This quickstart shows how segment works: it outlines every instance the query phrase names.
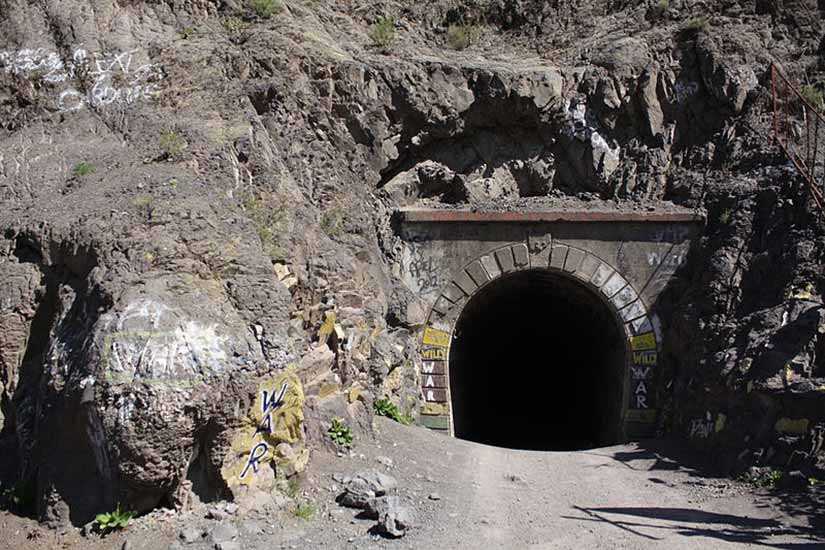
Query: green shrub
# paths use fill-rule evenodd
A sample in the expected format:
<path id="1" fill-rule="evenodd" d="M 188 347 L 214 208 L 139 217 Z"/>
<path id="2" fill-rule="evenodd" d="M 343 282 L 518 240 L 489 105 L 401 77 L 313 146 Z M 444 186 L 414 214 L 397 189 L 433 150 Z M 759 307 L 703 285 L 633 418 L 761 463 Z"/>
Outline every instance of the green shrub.
<path id="1" fill-rule="evenodd" d="M 370 31 L 370 37 L 373 41 L 374 45 L 382 49 L 387 49 L 395 37 L 394 19 L 387 17 L 383 17 L 377 21 Z"/>
<path id="2" fill-rule="evenodd" d="M 390 418 L 402 424 L 411 424 L 413 419 L 402 414 L 396 405 L 390 401 L 387 397 L 374 401 L 374 410 L 376 414 Z"/>
<path id="3" fill-rule="evenodd" d="M 154 197 L 150 194 L 140 194 L 134 197 L 132 202 L 135 207 L 140 210 L 148 209 L 154 201 Z"/>
<path id="4" fill-rule="evenodd" d="M 139 194 L 132 199 L 132 203 L 139 215 L 150 220 L 153 209 L 154 196 L 150 194 Z"/>
<path id="5" fill-rule="evenodd" d="M 725 225 L 729 224 L 732 218 L 732 214 L 731 209 L 727 208 L 720 213 L 719 220 L 720 224 Z"/>
<path id="6" fill-rule="evenodd" d="M 280 12 L 283 8 L 280 0 L 251 0 L 250 4 L 254 12 L 261 18 L 269 18 L 274 14 Z"/>
<path id="7" fill-rule="evenodd" d="M 745 473 L 740 476 L 740 480 L 747 482 L 757 487 L 771 489 L 775 488 L 783 476 L 783 471 L 770 470 L 754 473 Z"/>
<path id="8" fill-rule="evenodd" d="M 697 16 L 699 17 L 694 17 L 689 20 L 686 25 L 686 29 L 690 31 L 699 32 L 706 32 L 709 27 L 709 21 L 707 17 Z"/>
<path id="9" fill-rule="evenodd" d="M 451 47 L 456 50 L 462 50 L 468 47 L 472 41 L 472 30 L 469 26 L 461 24 L 453 24 L 448 27 L 447 34 L 447 39 L 450 46 Z"/>
<path id="10" fill-rule="evenodd" d="M 92 164 L 85 162 L 79 162 L 73 167 L 72 172 L 73 177 L 79 178 L 90 174 L 95 172 L 95 168 Z"/>
<path id="11" fill-rule="evenodd" d="M 806 102 L 807 102 L 816 109 L 822 109 L 825 102 L 825 98 L 822 91 L 818 90 L 814 85 L 804 85 L 800 90 L 800 94 Z"/>
<path id="12" fill-rule="evenodd" d="M 310 504 L 302 504 L 293 510 L 293 515 L 303 520 L 307 521 L 311 519 L 315 513 L 315 508 Z"/>
<path id="13" fill-rule="evenodd" d="M 771 471 L 765 476 L 760 480 L 760 486 L 770 488 L 774 488 L 783 477 L 783 472 L 779 471 Z"/>
<path id="14" fill-rule="evenodd" d="M 322 213 L 320 220 L 320 226 L 324 233 L 331 237 L 337 236 L 341 234 L 343 221 L 341 211 L 337 208 L 333 208 Z"/>
<path id="15" fill-rule="evenodd" d="M 119 503 L 116 510 L 112 512 L 99 514 L 95 517 L 94 524 L 95 528 L 102 533 L 105 534 L 115 530 L 124 529 L 128 526 L 130 520 L 134 517 L 135 513 L 121 510 Z"/>
<path id="16" fill-rule="evenodd" d="M 176 132 L 171 131 L 162 134 L 159 141 L 159 145 L 165 157 L 169 159 L 177 159 L 188 145 L 185 139 Z"/>
<path id="17" fill-rule="evenodd" d="M 353 441 L 353 437 L 350 429 L 340 418 L 333 418 L 327 433 L 331 440 L 338 445 L 346 447 L 350 447 Z"/>
<path id="18" fill-rule="evenodd" d="M 222 24 L 229 34 L 234 35 L 238 35 L 249 29 L 249 24 L 238 17 L 231 16 L 222 20 Z"/>

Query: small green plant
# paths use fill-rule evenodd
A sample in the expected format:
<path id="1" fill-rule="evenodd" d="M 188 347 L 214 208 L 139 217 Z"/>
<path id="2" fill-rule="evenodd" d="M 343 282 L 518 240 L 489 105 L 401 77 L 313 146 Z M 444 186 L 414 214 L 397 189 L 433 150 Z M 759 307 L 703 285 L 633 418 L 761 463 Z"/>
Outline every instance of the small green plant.
<path id="1" fill-rule="evenodd" d="M 185 27 L 181 29 L 180 28 L 179 33 L 183 39 L 188 39 L 189 37 L 194 35 L 196 31 L 195 28 L 191 27 Z"/>
<path id="2" fill-rule="evenodd" d="M 719 220 L 720 224 L 725 225 L 729 224 L 732 218 L 732 214 L 731 209 L 727 208 L 720 213 Z"/>
<path id="3" fill-rule="evenodd" d="M 783 472 L 774 470 L 764 471 L 753 474 L 743 474 L 740 478 L 741 480 L 749 483 L 757 487 L 773 489 L 783 476 Z"/>
<path id="4" fill-rule="evenodd" d="M 148 209 L 154 201 L 154 197 L 149 194 L 139 194 L 134 198 L 132 202 L 135 207 L 140 210 Z"/>
<path id="5" fill-rule="evenodd" d="M 185 139 L 178 133 L 171 131 L 161 135 L 159 142 L 160 147 L 166 159 L 174 159 L 179 158 L 183 151 L 188 145 Z"/>
<path id="6" fill-rule="evenodd" d="M 707 17 L 698 16 L 692 18 L 687 22 L 686 27 L 687 30 L 695 32 L 706 32 L 709 27 L 709 21 Z"/>
<path id="7" fill-rule="evenodd" d="M 658 19 L 664 16 L 669 9 L 670 5 L 670 0 L 659 0 L 652 8 L 652 14 L 655 19 Z"/>
<path id="8" fill-rule="evenodd" d="M 809 477 L 807 481 L 808 481 L 808 485 L 811 487 L 815 487 L 819 485 L 825 485 L 825 480 L 821 480 L 815 477 Z"/>
<path id="9" fill-rule="evenodd" d="M 447 39 L 450 46 L 451 47 L 456 50 L 462 50 L 467 48 L 472 42 L 472 30 L 469 26 L 461 24 L 453 24 L 448 27 L 447 34 Z"/>
<path id="10" fill-rule="evenodd" d="M 322 213 L 320 220 L 320 226 L 324 233 L 331 237 L 334 237 L 340 235 L 342 231 L 342 225 L 343 223 L 341 211 L 335 207 Z"/>
<path id="11" fill-rule="evenodd" d="M 276 242 L 276 238 L 284 220 L 284 210 L 275 206 L 278 202 L 277 197 L 269 196 L 266 201 L 260 198 L 254 197 L 250 198 L 244 202 L 244 209 L 249 217 L 253 222 L 264 249 L 269 254 L 272 259 L 276 259 L 283 254 Z"/>
<path id="12" fill-rule="evenodd" d="M 121 508 L 119 503 L 115 511 L 106 513 L 98 514 L 93 523 L 97 530 L 104 534 L 117 530 L 126 528 L 135 514 L 134 512 L 124 511 Z"/>
<path id="13" fill-rule="evenodd" d="M 350 429 L 340 418 L 333 418 L 327 433 L 331 440 L 338 445 L 346 447 L 350 447 L 353 441 L 353 437 Z"/>
<path id="14" fill-rule="evenodd" d="M 387 397 L 374 401 L 374 410 L 376 414 L 390 418 L 402 424 L 412 424 L 412 418 L 408 416 L 403 415 L 396 405 L 390 401 Z"/>
<path id="15" fill-rule="evenodd" d="M 95 170 L 95 166 L 87 162 L 79 162 L 73 167 L 72 172 L 73 177 L 79 178 L 93 173 Z"/>
<path id="16" fill-rule="evenodd" d="M 279 0 L 251 0 L 250 4 L 254 12 L 260 17 L 265 19 L 270 17 L 274 14 L 279 12 L 284 8 Z"/>
<path id="17" fill-rule="evenodd" d="M 315 514 L 315 507 L 310 504 L 301 504 L 292 511 L 294 516 L 306 521 L 310 520 Z"/>
<path id="18" fill-rule="evenodd" d="M 300 484 L 298 476 L 292 476 L 287 482 L 287 487 L 286 492 L 289 497 L 293 498 L 297 495 L 300 488 Z"/>
<path id="19" fill-rule="evenodd" d="M 783 472 L 779 471 L 771 471 L 763 477 L 761 481 L 763 487 L 774 488 L 779 482 L 783 476 Z"/>
<path id="20" fill-rule="evenodd" d="M 392 18 L 386 17 L 382 17 L 374 24 L 370 32 L 370 37 L 374 44 L 376 46 L 382 49 L 387 49 L 395 38 L 394 22 Z"/>
<path id="21" fill-rule="evenodd" d="M 823 96 L 823 92 L 819 90 L 813 85 L 804 85 L 800 90 L 800 94 L 804 100 L 816 109 L 821 109 L 825 103 L 825 96 Z"/>
<path id="22" fill-rule="evenodd" d="M 150 218 L 153 210 L 152 206 L 155 198 L 150 194 L 139 194 L 132 199 L 132 204 L 140 215 L 148 219 Z"/>
<path id="23" fill-rule="evenodd" d="M 249 24 L 238 17 L 230 16 L 223 20 L 222 23 L 224 27 L 229 33 L 233 35 L 237 35 L 245 31 L 249 28 Z"/>

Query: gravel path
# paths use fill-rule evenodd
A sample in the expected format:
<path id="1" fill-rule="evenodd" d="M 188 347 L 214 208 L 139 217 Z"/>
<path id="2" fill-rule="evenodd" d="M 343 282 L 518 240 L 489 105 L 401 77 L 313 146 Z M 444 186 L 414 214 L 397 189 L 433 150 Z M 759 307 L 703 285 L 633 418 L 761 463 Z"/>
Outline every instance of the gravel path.
<path id="1" fill-rule="evenodd" d="M 685 451 L 672 443 L 633 444 L 580 452 L 538 452 L 501 449 L 448 438 L 423 430 L 380 419 L 376 421 L 377 440 L 357 443 L 353 452 L 344 456 L 317 450 L 299 495 L 280 512 L 264 507 L 218 521 L 205 518 L 203 512 L 139 518 L 127 531 L 103 539 L 85 538 L 71 531 L 62 535 L 37 527 L 32 521 L 5 515 L 0 516 L 0 547 L 20 549 L 48 548 L 121 549 L 126 542 L 129 550 L 232 548 L 241 549 L 406 549 L 523 548 L 527 549 L 754 548 L 806 549 L 825 548 L 825 531 L 820 530 L 823 518 L 810 517 L 811 508 L 793 508 L 788 502 L 800 503 L 800 499 L 782 499 L 767 493 L 754 493 L 749 487 L 723 478 L 704 477 L 684 464 Z M 402 503 L 414 509 L 418 525 L 402 539 L 386 539 L 368 532 L 374 521 L 357 517 L 358 510 L 339 507 L 334 500 L 343 487 L 333 479 L 374 468 L 397 478 Z M 184 544 L 178 539 L 183 528 L 204 533 L 198 542 Z M 299 504 L 310 504 L 315 513 L 306 521 L 291 513 Z M 217 547 L 212 535 L 219 531 L 235 536 L 229 543 Z"/>

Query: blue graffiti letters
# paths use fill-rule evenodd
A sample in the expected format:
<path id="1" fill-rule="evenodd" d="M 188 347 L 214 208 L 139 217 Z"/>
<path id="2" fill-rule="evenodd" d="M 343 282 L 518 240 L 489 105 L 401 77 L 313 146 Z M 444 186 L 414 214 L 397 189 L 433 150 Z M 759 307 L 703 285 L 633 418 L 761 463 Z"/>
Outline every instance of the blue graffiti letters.
<path id="1" fill-rule="evenodd" d="M 248 458 L 247 463 L 240 475 L 240 479 L 244 479 L 251 466 L 253 473 L 257 474 L 258 470 L 258 464 L 261 462 L 268 451 L 269 447 L 266 443 L 260 442 L 252 449 Z"/>

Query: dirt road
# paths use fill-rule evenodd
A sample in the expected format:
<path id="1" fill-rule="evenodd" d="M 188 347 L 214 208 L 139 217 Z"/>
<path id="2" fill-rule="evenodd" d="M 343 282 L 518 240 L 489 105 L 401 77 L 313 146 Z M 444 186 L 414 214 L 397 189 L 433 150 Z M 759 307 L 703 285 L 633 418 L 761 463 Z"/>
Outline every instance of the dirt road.
<path id="1" fill-rule="evenodd" d="M 10 548 L 122 548 L 127 541 L 129 550 L 180 548 L 196 550 L 216 547 L 210 535 L 218 525 L 237 533 L 233 541 L 239 544 L 220 548 L 267 549 L 341 548 L 364 549 L 473 549 L 477 548 L 540 549 L 754 548 L 806 549 L 825 548 L 825 518 L 813 516 L 817 509 L 798 496 L 781 497 L 722 478 L 707 477 L 684 465 L 685 451 L 677 444 L 624 445 L 588 451 L 551 453 L 500 449 L 443 437 L 427 431 L 381 419 L 376 421 L 378 436 L 375 442 L 361 442 L 348 457 L 329 452 L 316 452 L 296 502 L 287 505 L 287 511 L 273 511 L 270 505 L 219 521 L 204 518 L 204 511 L 161 517 L 155 514 L 137 520 L 127 531 L 101 539 L 82 538 L 75 531 L 60 535 L 35 526 L 34 522 L 6 515 L 0 516 L 0 546 L 11 544 Z M 335 498 L 342 490 L 332 476 L 351 475 L 372 467 L 396 477 L 403 503 L 415 509 L 418 525 L 402 539 L 391 540 L 367 533 L 373 521 L 357 518 L 357 511 L 336 505 Z M 178 539 L 184 528 L 199 530 L 205 535 L 197 542 L 185 544 Z M 290 512 L 300 504 L 313 512 L 311 519 L 302 519 Z"/>

